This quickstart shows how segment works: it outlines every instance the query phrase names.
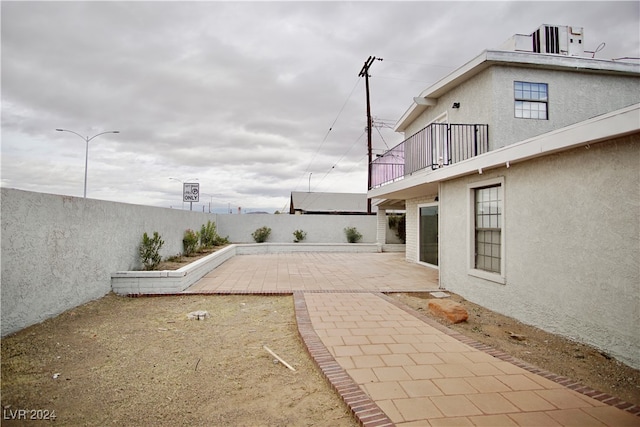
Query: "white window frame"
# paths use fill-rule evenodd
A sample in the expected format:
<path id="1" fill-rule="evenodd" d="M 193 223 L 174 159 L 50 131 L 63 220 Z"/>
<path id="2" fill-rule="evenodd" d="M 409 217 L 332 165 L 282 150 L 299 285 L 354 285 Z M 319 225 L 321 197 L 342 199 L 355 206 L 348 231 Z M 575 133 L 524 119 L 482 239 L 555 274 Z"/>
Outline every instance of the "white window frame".
<path id="1" fill-rule="evenodd" d="M 532 120 L 549 120 L 549 83 L 522 81 L 518 80 L 514 82 L 514 117 L 519 119 Z M 524 96 L 518 97 L 516 87 L 517 83 L 535 85 L 545 85 L 546 91 L 546 97 L 542 98 L 528 97 Z M 545 113 L 545 117 L 542 118 L 538 117 L 531 117 L 530 113 L 528 117 L 525 111 L 535 111 L 530 108 L 522 108 L 523 115 L 517 115 L 518 110 L 517 106 L 519 101 L 524 104 L 522 105 L 537 106 L 544 105 Z"/>
<path id="2" fill-rule="evenodd" d="M 501 284 L 506 284 L 505 257 L 506 250 L 505 239 L 506 209 L 505 182 L 504 177 L 498 177 L 477 182 L 471 183 L 467 185 L 468 201 L 468 239 L 467 243 L 468 251 L 468 275 L 480 278 Z M 475 244 L 475 190 L 482 187 L 493 186 L 500 185 L 502 192 L 501 234 L 500 235 L 501 240 L 500 257 L 500 273 L 491 272 L 475 268 L 475 255 L 476 251 Z"/>

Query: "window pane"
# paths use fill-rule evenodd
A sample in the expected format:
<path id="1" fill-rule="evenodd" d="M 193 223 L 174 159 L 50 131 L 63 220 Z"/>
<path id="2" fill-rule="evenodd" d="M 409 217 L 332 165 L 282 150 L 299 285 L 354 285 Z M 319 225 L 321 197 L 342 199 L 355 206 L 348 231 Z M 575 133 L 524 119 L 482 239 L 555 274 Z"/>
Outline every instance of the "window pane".
<path id="1" fill-rule="evenodd" d="M 491 256 L 495 258 L 500 258 L 500 246 L 498 245 L 492 245 L 492 247 Z"/>
<path id="2" fill-rule="evenodd" d="M 494 188 L 490 188 L 489 191 L 490 196 L 489 200 L 497 200 L 497 187 L 492 187 Z"/>
<path id="3" fill-rule="evenodd" d="M 485 258 L 483 257 L 478 257 L 477 260 L 476 265 L 477 263 L 476 268 L 485 270 L 485 264 L 484 262 Z"/>
<path id="4" fill-rule="evenodd" d="M 544 83 L 514 82 L 514 97 L 515 101 L 514 114 L 515 118 L 524 118 L 546 120 L 548 117 L 547 111 L 548 91 L 548 85 Z"/>
<path id="5" fill-rule="evenodd" d="M 489 187 L 474 190 L 475 202 L 476 233 L 475 234 L 475 268 L 500 273 L 501 253 L 501 220 L 502 206 L 501 202 L 502 196 L 502 188 L 499 184 Z"/>

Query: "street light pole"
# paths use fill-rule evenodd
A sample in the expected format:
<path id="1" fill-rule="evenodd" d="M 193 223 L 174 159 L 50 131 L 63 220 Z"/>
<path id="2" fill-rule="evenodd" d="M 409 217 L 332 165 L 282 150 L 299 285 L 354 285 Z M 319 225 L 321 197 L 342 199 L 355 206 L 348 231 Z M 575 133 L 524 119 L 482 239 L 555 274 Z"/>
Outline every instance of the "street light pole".
<path id="1" fill-rule="evenodd" d="M 85 163 L 84 187 L 83 197 L 86 198 L 87 190 L 87 182 L 88 160 L 88 152 L 89 142 L 93 139 L 101 135 L 109 133 L 114 133 L 116 134 L 121 132 L 117 131 L 107 131 L 99 133 L 91 137 L 86 136 L 86 137 L 74 131 L 65 129 L 57 128 L 56 131 L 65 132 L 69 132 L 74 134 L 85 140 L 86 144 Z"/>

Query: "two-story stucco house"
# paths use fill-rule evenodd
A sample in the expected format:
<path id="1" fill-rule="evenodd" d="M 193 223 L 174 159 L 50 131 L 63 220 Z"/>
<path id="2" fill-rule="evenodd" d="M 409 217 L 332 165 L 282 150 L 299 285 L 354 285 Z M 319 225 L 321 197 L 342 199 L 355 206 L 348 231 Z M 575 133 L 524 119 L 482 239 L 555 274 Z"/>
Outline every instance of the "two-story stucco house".
<path id="1" fill-rule="evenodd" d="M 544 26 L 530 35 L 516 35 L 499 50 L 487 50 L 422 92 L 398 121 L 395 129 L 407 138 L 372 163 L 372 187 L 367 194 L 378 207 L 379 222 L 384 220 L 385 209 L 406 208 L 406 260 L 439 269 L 441 287 L 496 311 L 548 330 L 598 347 L 635 368 L 640 368 L 640 143 L 640 65 L 628 61 L 595 59 L 584 52 L 582 28 Z"/>

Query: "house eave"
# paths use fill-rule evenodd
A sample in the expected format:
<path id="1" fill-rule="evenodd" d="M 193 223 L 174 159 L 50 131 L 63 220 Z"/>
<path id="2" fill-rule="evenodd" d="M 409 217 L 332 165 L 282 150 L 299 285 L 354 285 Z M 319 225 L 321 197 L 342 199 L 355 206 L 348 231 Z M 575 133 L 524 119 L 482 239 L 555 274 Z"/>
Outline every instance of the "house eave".
<path id="1" fill-rule="evenodd" d="M 640 104 L 635 104 L 628 107 L 534 137 L 507 146 L 436 170 L 424 169 L 393 183 L 372 189 L 368 193 L 368 197 L 384 199 L 407 199 L 432 194 L 439 182 L 448 180 L 471 174 L 479 174 L 486 170 L 499 167 L 508 167 L 512 164 L 587 145 L 640 132 Z"/>
<path id="2" fill-rule="evenodd" d="M 504 65 L 525 67 L 600 73 L 605 74 L 615 74 L 640 75 L 640 64 L 621 62 L 617 61 L 549 54 L 494 50 L 485 50 L 479 55 L 423 91 L 418 97 L 414 97 L 414 101 L 397 122 L 394 128 L 395 132 L 403 132 L 418 117 L 428 108 L 437 105 L 437 100 L 444 94 L 468 80 L 491 66 L 498 65 Z"/>

